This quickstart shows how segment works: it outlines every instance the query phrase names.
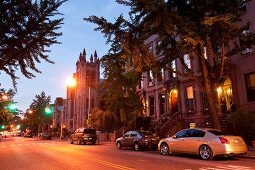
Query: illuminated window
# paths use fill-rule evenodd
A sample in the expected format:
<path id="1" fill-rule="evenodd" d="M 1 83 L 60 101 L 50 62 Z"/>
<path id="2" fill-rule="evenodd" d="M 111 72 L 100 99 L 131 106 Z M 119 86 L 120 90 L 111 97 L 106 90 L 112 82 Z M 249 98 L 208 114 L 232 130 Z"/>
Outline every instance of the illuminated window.
<path id="1" fill-rule="evenodd" d="M 193 87 L 192 86 L 188 86 L 186 89 L 186 104 L 187 112 L 191 112 L 194 111 L 194 102 Z"/>
<path id="2" fill-rule="evenodd" d="M 245 74 L 245 79 L 246 89 L 247 95 L 247 99 L 250 103 L 250 101 L 255 101 L 255 72 L 251 73 Z"/>
<path id="3" fill-rule="evenodd" d="M 171 67 L 172 71 L 170 73 L 170 78 L 175 78 L 176 76 L 176 72 L 175 74 L 176 68 L 176 64 L 174 59 L 171 63 Z"/>

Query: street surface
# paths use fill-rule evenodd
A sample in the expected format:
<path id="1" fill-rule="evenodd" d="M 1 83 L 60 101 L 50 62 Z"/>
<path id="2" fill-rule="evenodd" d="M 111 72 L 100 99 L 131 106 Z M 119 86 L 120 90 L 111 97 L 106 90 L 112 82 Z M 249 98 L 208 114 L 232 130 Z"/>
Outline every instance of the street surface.
<path id="1" fill-rule="evenodd" d="M 69 141 L 49 140 L 40 140 L 36 138 L 10 137 L 0 142 L 0 170 L 84 170 L 117 170 L 115 169 L 124 170 L 203 170 L 255 170 L 255 163 L 254 159 L 240 158 L 238 157 L 233 159 L 225 158 L 217 158 L 211 161 L 200 160 L 199 157 L 186 155 L 163 156 L 157 151 L 142 151 L 136 152 L 130 149 L 120 150 L 116 149 L 115 144 L 108 142 L 103 142 L 96 145 L 78 145 L 76 144 L 72 145 L 67 142 Z"/>

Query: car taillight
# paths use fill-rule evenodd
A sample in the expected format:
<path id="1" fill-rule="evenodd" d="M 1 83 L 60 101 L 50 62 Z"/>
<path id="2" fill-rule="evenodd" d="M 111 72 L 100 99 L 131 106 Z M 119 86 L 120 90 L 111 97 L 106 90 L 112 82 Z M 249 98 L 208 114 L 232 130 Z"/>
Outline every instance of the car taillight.
<path id="1" fill-rule="evenodd" d="M 220 140 L 222 144 L 229 144 L 230 143 L 228 139 L 227 141 L 227 139 L 223 137 L 219 137 Z"/>

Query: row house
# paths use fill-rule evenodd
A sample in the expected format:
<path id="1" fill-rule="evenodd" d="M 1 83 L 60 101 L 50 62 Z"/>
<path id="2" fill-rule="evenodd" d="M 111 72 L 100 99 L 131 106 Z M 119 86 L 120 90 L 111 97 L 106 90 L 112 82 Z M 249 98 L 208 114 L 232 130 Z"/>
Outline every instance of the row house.
<path id="1" fill-rule="evenodd" d="M 178 122 L 177 116 L 181 114 L 187 121 L 186 127 L 190 125 L 190 123 L 194 123 L 200 126 L 207 126 L 210 122 L 210 116 L 209 118 L 207 103 L 197 84 L 192 80 L 178 76 L 178 75 L 172 72 L 162 69 L 161 74 L 157 77 L 153 75 L 151 71 L 145 72 L 142 75 L 142 79 L 139 85 L 138 90 L 142 101 L 144 105 L 144 115 L 149 116 L 154 124 L 160 123 L 161 118 L 167 115 L 170 118 Z M 218 95 L 219 106 L 215 107 L 221 107 L 222 114 L 223 113 L 235 106 L 240 110 L 246 110 L 255 111 L 255 54 L 254 52 L 255 48 L 247 48 L 240 53 L 231 57 L 230 62 L 232 66 L 231 72 L 222 80 L 220 85 L 215 90 Z M 250 1 L 243 4 L 243 8 L 246 13 L 243 17 L 242 25 L 248 21 L 252 22 L 248 31 L 255 31 L 254 1 Z M 152 35 L 144 42 L 148 47 L 150 51 L 154 53 L 158 60 L 162 57 L 156 55 L 156 49 L 160 42 L 157 35 Z M 199 63 L 193 59 L 190 59 L 188 54 L 183 56 L 185 64 L 191 69 L 196 72 L 199 72 Z M 182 73 L 186 71 L 185 70 L 179 60 L 177 59 L 170 63 L 172 70 L 176 70 Z M 172 121 L 167 121 L 163 127 L 164 128 L 170 125 Z"/>

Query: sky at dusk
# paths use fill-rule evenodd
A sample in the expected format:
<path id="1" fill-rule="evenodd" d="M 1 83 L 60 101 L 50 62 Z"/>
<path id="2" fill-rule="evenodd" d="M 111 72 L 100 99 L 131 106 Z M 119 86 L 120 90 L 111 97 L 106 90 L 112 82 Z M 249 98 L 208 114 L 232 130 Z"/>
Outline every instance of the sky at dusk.
<path id="1" fill-rule="evenodd" d="M 61 97 L 66 98 L 66 92 L 67 80 L 71 78 L 77 66 L 75 65 L 80 53 L 85 47 L 87 54 L 87 60 L 89 60 L 91 54 L 96 50 L 99 57 L 100 57 L 107 53 L 109 47 L 105 43 L 106 40 L 100 32 L 95 32 L 94 29 L 96 25 L 83 21 L 83 18 L 91 15 L 102 16 L 106 18 L 107 20 L 112 21 L 121 14 L 127 16 L 128 8 L 122 5 L 117 4 L 114 0 L 69 0 L 63 4 L 59 10 L 63 15 L 64 19 L 64 23 L 59 31 L 63 33 L 62 37 L 58 37 L 58 41 L 63 44 L 57 44 L 50 47 L 51 52 L 49 54 L 49 58 L 55 62 L 55 64 L 50 64 L 43 61 L 36 66 L 42 71 L 42 74 L 35 74 L 37 78 L 28 79 L 19 73 L 17 74 L 21 78 L 17 80 L 17 89 L 18 91 L 14 98 L 14 102 L 18 102 L 17 107 L 25 112 L 29 107 L 36 95 L 44 91 L 47 95 L 51 95 L 52 104 L 56 97 Z M 1 88 L 10 89 L 8 88 L 13 88 L 11 79 L 2 72 L 1 71 L 0 78 Z"/>

